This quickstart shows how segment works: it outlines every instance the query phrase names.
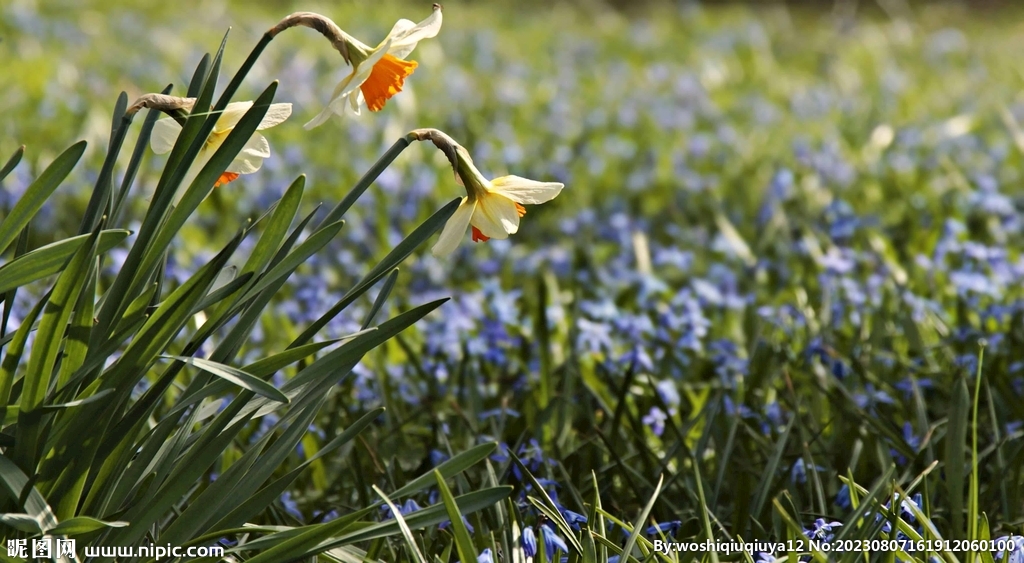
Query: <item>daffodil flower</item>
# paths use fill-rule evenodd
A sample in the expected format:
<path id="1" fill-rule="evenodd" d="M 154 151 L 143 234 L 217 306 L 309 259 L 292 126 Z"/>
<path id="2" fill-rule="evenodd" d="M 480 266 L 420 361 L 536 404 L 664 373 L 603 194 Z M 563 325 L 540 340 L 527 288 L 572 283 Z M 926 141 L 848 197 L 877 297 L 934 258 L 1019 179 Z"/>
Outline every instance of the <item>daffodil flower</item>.
<path id="1" fill-rule="evenodd" d="M 435 256 L 446 256 L 457 248 L 467 228 L 471 226 L 473 242 L 484 242 L 490 239 L 504 239 L 518 231 L 520 220 L 526 213 L 525 205 L 541 204 L 555 198 L 565 186 L 560 182 L 541 182 L 511 175 L 488 180 L 478 171 L 464 148 L 456 147 L 456 178 L 459 184 L 464 186 L 468 194 L 448 221 L 432 251 Z"/>
<path id="2" fill-rule="evenodd" d="M 352 72 L 337 85 L 325 109 L 304 126 L 307 130 L 326 122 L 332 114 L 343 116 L 349 111 L 358 116 L 364 103 L 372 112 L 380 111 L 388 100 L 402 90 L 405 78 L 412 74 L 418 63 L 404 60 L 422 39 L 436 37 L 442 25 L 442 12 L 439 4 L 435 4 L 431 15 L 417 24 L 407 19 L 399 20 L 384 40 L 374 49 L 345 34 L 344 41 L 348 49 L 348 58 L 353 66 Z"/>
<path id="3" fill-rule="evenodd" d="M 186 188 L 221 145 L 243 116 L 253 105 L 252 101 L 229 103 L 216 123 L 212 132 L 199 152 L 182 184 L 182 188 Z M 260 169 L 263 159 L 270 157 L 268 140 L 260 133 L 254 133 L 215 184 L 215 188 L 237 179 L 240 174 L 251 174 Z M 176 120 L 169 118 L 164 118 L 155 123 L 151 138 L 151 146 L 155 153 L 164 154 L 171 150 L 182 128 Z M 291 103 L 276 103 L 271 105 L 256 130 L 262 130 L 280 124 L 291 115 Z M 185 104 L 184 109 L 192 110 L 196 100 L 192 99 Z M 180 188 L 174 200 L 175 206 L 185 191 Z"/>

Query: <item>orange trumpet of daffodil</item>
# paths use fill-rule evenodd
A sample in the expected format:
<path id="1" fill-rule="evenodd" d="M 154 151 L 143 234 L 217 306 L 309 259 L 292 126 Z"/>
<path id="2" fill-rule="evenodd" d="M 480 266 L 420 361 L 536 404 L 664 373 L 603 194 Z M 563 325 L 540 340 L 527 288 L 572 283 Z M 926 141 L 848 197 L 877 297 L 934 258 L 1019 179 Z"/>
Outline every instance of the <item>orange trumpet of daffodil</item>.
<path id="1" fill-rule="evenodd" d="M 314 128 L 325 122 L 334 114 L 342 116 L 349 112 L 359 115 L 364 104 L 372 111 L 380 111 L 389 99 L 402 90 L 405 78 L 412 74 L 417 66 L 417 62 L 404 60 L 420 41 L 437 36 L 442 24 L 442 12 L 440 4 L 434 4 L 432 15 L 417 24 L 407 19 L 399 19 L 385 39 L 373 49 L 345 33 L 342 38 L 347 53 L 346 57 L 353 66 L 351 73 L 337 85 L 325 109 L 305 125 L 306 129 Z"/>

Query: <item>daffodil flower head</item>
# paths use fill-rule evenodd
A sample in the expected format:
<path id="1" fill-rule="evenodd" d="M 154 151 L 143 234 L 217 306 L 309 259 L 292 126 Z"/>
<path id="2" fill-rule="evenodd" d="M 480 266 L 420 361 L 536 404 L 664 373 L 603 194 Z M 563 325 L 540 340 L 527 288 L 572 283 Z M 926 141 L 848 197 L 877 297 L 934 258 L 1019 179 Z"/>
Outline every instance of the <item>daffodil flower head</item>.
<path id="1" fill-rule="evenodd" d="M 432 249 L 434 256 L 446 256 L 457 248 L 467 228 L 471 227 L 473 242 L 484 242 L 490 239 L 504 239 L 518 231 L 521 218 L 527 213 L 524 206 L 544 203 L 556 197 L 564 187 L 563 183 L 551 182 L 541 182 L 511 175 L 488 180 L 476 168 L 469 154 L 463 147 L 456 145 L 454 159 L 456 181 L 466 189 L 467 195 L 445 225 L 438 241 Z"/>
<path id="2" fill-rule="evenodd" d="M 434 4 L 432 14 L 418 24 L 406 19 L 399 20 L 384 40 L 373 48 L 346 34 L 344 38 L 348 60 L 352 65 L 352 71 L 336 87 L 325 109 L 305 125 L 305 129 L 311 129 L 324 123 L 334 114 L 342 116 L 349 112 L 359 115 L 364 104 L 373 112 L 382 110 L 388 100 L 402 90 L 405 78 L 411 75 L 418 65 L 417 61 L 405 60 L 421 40 L 436 37 L 442 25 L 442 10 L 440 4 Z"/>
<path id="3" fill-rule="evenodd" d="M 217 121 L 213 130 L 196 157 L 173 200 L 176 206 L 187 188 L 236 126 L 244 115 L 253 105 L 252 101 L 229 103 Z M 253 173 L 260 169 L 263 159 L 270 157 L 269 143 L 261 133 L 254 133 L 215 183 L 215 188 L 237 179 L 239 175 Z M 183 127 L 173 118 L 164 118 L 155 123 L 151 138 L 151 146 L 155 153 L 162 154 L 169 152 L 173 147 Z M 276 103 L 270 105 L 257 130 L 267 129 L 283 122 L 291 115 L 291 103 Z M 191 112 L 196 99 L 187 99 L 182 107 Z"/>

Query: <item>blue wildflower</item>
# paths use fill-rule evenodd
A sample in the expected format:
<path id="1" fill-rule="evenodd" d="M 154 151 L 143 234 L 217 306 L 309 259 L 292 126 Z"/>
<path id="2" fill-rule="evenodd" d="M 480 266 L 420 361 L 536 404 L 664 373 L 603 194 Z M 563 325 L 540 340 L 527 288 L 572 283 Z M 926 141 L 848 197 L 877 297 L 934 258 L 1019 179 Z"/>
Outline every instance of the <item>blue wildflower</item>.
<path id="1" fill-rule="evenodd" d="M 523 530 L 521 542 L 524 552 L 527 557 L 534 557 L 537 553 L 537 542 L 533 527 L 527 527 Z"/>
<path id="2" fill-rule="evenodd" d="M 468 521 L 464 515 L 460 518 L 470 534 L 473 534 L 475 530 L 473 526 Z M 450 520 L 446 520 L 438 526 L 438 529 L 445 529 L 452 524 Z"/>
<path id="3" fill-rule="evenodd" d="M 678 532 L 681 526 L 681 521 L 677 520 L 661 523 L 651 526 L 646 529 L 646 533 L 653 536 L 660 533 L 669 536 L 675 536 Z"/>
<path id="4" fill-rule="evenodd" d="M 561 509 L 561 512 L 566 521 L 573 530 L 580 530 L 580 524 L 584 524 L 588 521 L 587 517 L 581 514 L 565 508 L 559 505 Z"/>
<path id="5" fill-rule="evenodd" d="M 521 416 L 519 412 L 513 409 L 505 407 L 498 408 L 480 412 L 478 415 L 478 419 L 482 421 L 488 418 L 497 417 L 502 417 L 503 415 L 507 415 L 512 418 L 517 418 Z"/>
<path id="6" fill-rule="evenodd" d="M 1002 296 L 1002 288 L 998 281 L 988 274 L 970 269 L 963 269 L 954 271 L 949 274 L 949 279 L 957 289 L 958 294 L 965 297 L 968 297 L 973 294 L 998 298 Z"/>
<path id="7" fill-rule="evenodd" d="M 565 553 L 569 551 L 565 541 L 552 530 L 549 525 L 545 523 L 540 526 L 542 540 L 548 560 L 552 560 L 555 556 L 556 550 L 560 550 Z"/>
<path id="8" fill-rule="evenodd" d="M 339 517 L 339 512 L 333 509 L 325 513 L 319 513 L 314 516 L 316 516 L 315 520 L 322 523 L 331 521 Z"/>
<path id="9" fill-rule="evenodd" d="M 477 559 L 477 563 L 494 563 L 491 550 L 490 548 L 485 548 L 479 555 Z"/>
<path id="10" fill-rule="evenodd" d="M 421 506 L 413 499 L 407 499 L 403 505 L 397 505 L 399 513 L 404 516 L 416 511 L 421 510 Z M 389 505 L 385 505 L 381 507 L 384 519 L 393 519 L 394 515 Z"/>
<path id="11" fill-rule="evenodd" d="M 588 351 L 592 353 L 598 353 L 612 348 L 611 326 L 605 323 L 594 322 L 581 317 L 577 319 L 576 324 L 578 330 L 577 337 L 577 347 L 582 350 Z"/>
<path id="12" fill-rule="evenodd" d="M 1006 563 L 1024 563 L 1024 536 L 1016 535 L 1009 535 L 996 538 L 996 543 L 1009 541 L 1014 545 L 1004 552 L 998 552 L 994 558 L 1002 560 L 1004 553 L 1009 555 Z"/>
<path id="13" fill-rule="evenodd" d="M 901 498 L 898 492 L 895 496 L 896 500 L 900 502 L 900 506 L 899 517 L 906 522 L 912 524 L 916 523 L 916 518 L 911 508 L 915 508 L 921 510 L 923 499 L 920 493 L 914 495 L 913 499 Z M 882 525 L 882 531 L 889 534 L 892 530 L 891 522 L 887 521 Z M 876 514 L 875 521 L 878 522 L 883 518 L 883 514 Z M 888 510 L 891 506 L 891 501 L 882 506 Z"/>
<path id="14" fill-rule="evenodd" d="M 919 511 L 921 510 L 923 499 L 922 495 L 919 492 L 909 499 L 905 498 L 901 500 L 897 492 L 897 500 L 900 500 L 900 518 L 912 524 L 916 522 L 916 518 L 912 509 L 915 508 Z"/>
<path id="15" fill-rule="evenodd" d="M 432 449 L 429 454 L 431 466 L 435 467 L 446 461 L 449 457 L 446 453 L 436 449 Z"/>
<path id="16" fill-rule="evenodd" d="M 736 343 L 728 340 L 717 340 L 708 345 L 712 353 L 712 361 L 715 366 L 715 370 L 723 385 L 730 389 L 734 384 L 734 381 L 748 373 L 748 360 L 739 356 L 739 348 Z"/>
<path id="17" fill-rule="evenodd" d="M 649 426 L 654 434 L 659 437 L 664 433 L 665 423 L 669 416 L 661 409 L 655 406 L 652 406 L 648 414 L 643 417 L 642 421 L 645 425 Z"/>
<path id="18" fill-rule="evenodd" d="M 649 372 L 654 371 L 654 363 L 649 353 L 639 345 L 632 345 L 628 351 L 619 358 L 619 363 L 626 367 L 642 371 Z"/>
<path id="19" fill-rule="evenodd" d="M 786 414 L 781 405 L 777 401 L 773 401 L 765 407 L 765 419 L 776 429 L 780 428 L 786 424 Z M 765 434 L 769 433 L 770 428 L 762 428 Z"/>
<path id="20" fill-rule="evenodd" d="M 543 456 L 543 452 L 537 440 L 532 437 L 527 444 L 522 444 L 519 449 L 518 454 L 521 460 L 531 472 L 535 472 L 539 470 L 544 463 L 548 460 Z"/>
<path id="21" fill-rule="evenodd" d="M 655 386 L 656 391 L 663 402 L 670 408 L 679 406 L 681 402 L 681 399 L 676 382 L 670 379 L 666 379 L 658 382 Z"/>
<path id="22" fill-rule="evenodd" d="M 914 434 L 912 425 L 909 421 L 905 421 L 903 427 L 903 437 L 905 442 L 909 447 L 912 450 L 916 452 L 920 446 L 922 439 Z M 907 463 L 907 458 L 901 454 L 894 448 L 890 448 L 891 454 L 895 457 L 898 464 L 902 465 Z"/>
<path id="23" fill-rule="evenodd" d="M 280 496 L 280 502 L 289 514 L 301 520 L 304 518 L 302 512 L 299 510 L 297 502 L 293 499 L 290 492 L 286 491 Z"/>
<path id="24" fill-rule="evenodd" d="M 893 404 L 896 402 L 885 391 L 876 389 L 872 383 L 865 384 L 864 393 L 854 393 L 854 400 L 860 409 L 873 410 L 876 405 L 881 404 Z"/>
<path id="25" fill-rule="evenodd" d="M 851 509 L 852 503 L 850 496 L 850 490 L 848 485 L 844 484 L 837 493 L 833 503 L 843 509 Z"/>
<path id="26" fill-rule="evenodd" d="M 799 458 L 793 465 L 791 469 L 791 473 L 790 477 L 792 482 L 801 484 L 806 483 L 807 477 L 807 466 L 803 458 Z M 825 468 L 819 465 L 810 466 L 813 470 L 818 472 L 825 471 Z"/>
<path id="27" fill-rule="evenodd" d="M 835 537 L 834 528 L 842 527 L 843 523 L 837 521 L 829 522 L 822 518 L 817 518 L 811 526 L 803 531 L 805 535 L 808 539 L 830 542 Z"/>
<path id="28" fill-rule="evenodd" d="M 917 386 L 923 393 L 924 390 L 933 388 L 934 384 L 932 380 L 927 378 L 915 378 L 907 377 L 894 384 L 894 387 L 904 393 L 905 398 L 909 399 L 912 395 L 915 382 Z"/>
<path id="29" fill-rule="evenodd" d="M 726 413 L 732 416 L 737 416 L 756 420 L 760 419 L 760 415 L 752 410 L 747 405 L 743 404 L 736 405 L 730 396 L 726 395 L 723 398 L 723 407 Z"/>

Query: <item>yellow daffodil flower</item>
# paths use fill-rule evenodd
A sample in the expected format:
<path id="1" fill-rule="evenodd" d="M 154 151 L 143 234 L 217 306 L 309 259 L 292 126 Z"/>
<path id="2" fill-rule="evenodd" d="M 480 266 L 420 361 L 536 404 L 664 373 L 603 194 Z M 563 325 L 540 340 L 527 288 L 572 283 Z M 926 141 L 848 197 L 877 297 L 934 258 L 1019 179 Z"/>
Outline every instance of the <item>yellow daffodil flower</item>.
<path id="1" fill-rule="evenodd" d="M 388 100 L 402 90 L 405 78 L 412 74 L 418 63 L 404 60 L 422 39 L 436 37 L 442 25 L 442 11 L 439 4 L 435 4 L 431 15 L 417 24 L 407 19 L 399 20 L 385 39 L 377 47 L 372 48 L 346 35 L 344 40 L 348 48 L 348 57 L 353 66 L 352 72 L 337 85 L 325 109 L 305 125 L 305 129 L 312 129 L 327 121 L 332 114 L 343 116 L 349 111 L 358 116 L 364 103 L 372 112 L 380 111 Z"/>
<path id="2" fill-rule="evenodd" d="M 511 175 L 488 180 L 478 171 L 465 149 L 458 145 L 456 149 L 456 181 L 467 189 L 467 195 L 445 225 L 438 241 L 432 249 L 433 255 L 441 257 L 449 254 L 457 248 L 468 226 L 471 226 L 473 242 L 484 242 L 492 238 L 504 239 L 518 231 L 520 220 L 526 213 L 525 206 L 544 203 L 556 197 L 564 187 L 563 183 L 551 182 L 541 182 Z"/>
<path id="3" fill-rule="evenodd" d="M 229 103 L 223 112 L 189 170 L 174 200 L 175 205 L 198 173 L 222 144 L 243 116 L 253 105 L 252 101 Z M 240 174 L 251 174 L 260 169 L 263 159 L 270 157 L 269 143 L 263 135 L 254 133 L 215 184 L 215 188 L 237 179 Z M 182 128 L 178 122 L 171 118 L 166 118 L 157 121 L 152 132 L 151 146 L 156 154 L 164 154 L 171 150 Z M 290 103 L 276 103 L 271 105 L 256 130 L 262 130 L 280 124 L 290 116 L 292 108 Z M 191 111 L 196 100 L 192 99 L 185 104 L 184 109 Z"/>

